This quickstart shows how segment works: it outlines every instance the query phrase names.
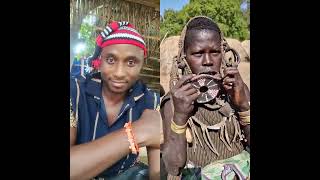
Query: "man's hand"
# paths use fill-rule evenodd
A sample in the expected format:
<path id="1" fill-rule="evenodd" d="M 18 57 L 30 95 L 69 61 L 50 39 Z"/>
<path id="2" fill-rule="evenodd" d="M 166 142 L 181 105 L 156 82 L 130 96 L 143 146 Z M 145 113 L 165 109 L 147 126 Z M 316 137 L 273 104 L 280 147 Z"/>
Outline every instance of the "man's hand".
<path id="1" fill-rule="evenodd" d="M 249 103 L 249 97 L 246 96 L 246 86 L 243 80 L 242 79 L 237 67 L 228 67 L 224 69 L 224 74 L 225 76 L 223 80 L 223 86 L 224 88 L 230 96 L 233 103 L 239 111 L 246 111 L 251 108 L 250 107 L 248 101 Z"/>
<path id="2" fill-rule="evenodd" d="M 181 78 L 172 89 L 171 92 L 174 109 L 174 116 L 173 118 L 179 126 L 180 125 L 185 124 L 191 115 L 192 112 L 194 108 L 194 101 L 198 98 L 199 94 L 199 93 L 196 89 L 192 87 L 191 83 L 184 84 L 186 82 L 196 76 L 194 75 L 186 75 Z"/>
<path id="3" fill-rule="evenodd" d="M 146 146 L 156 148 L 160 148 L 160 139 L 162 131 L 160 125 L 160 121 L 161 121 L 159 112 L 155 110 L 146 109 L 142 114 L 139 120 L 133 123 L 133 127 L 134 135 L 138 136 L 136 137 L 140 147 Z"/>

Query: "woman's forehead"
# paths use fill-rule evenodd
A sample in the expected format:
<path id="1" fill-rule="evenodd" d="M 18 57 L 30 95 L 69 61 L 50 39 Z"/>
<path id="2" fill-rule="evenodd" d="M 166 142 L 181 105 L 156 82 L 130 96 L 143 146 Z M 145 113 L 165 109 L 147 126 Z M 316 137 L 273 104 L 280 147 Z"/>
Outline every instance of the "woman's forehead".
<path id="1" fill-rule="evenodd" d="M 189 42 L 188 48 L 200 48 L 203 46 L 209 46 L 215 48 L 216 48 L 220 47 L 221 43 L 221 39 L 219 33 L 218 33 L 214 31 L 196 31 L 192 34 L 187 34 L 192 36 L 190 38 L 191 41 L 187 41 Z"/>
<path id="2" fill-rule="evenodd" d="M 208 39 L 213 40 L 217 42 L 220 42 L 221 41 L 220 34 L 218 32 L 211 30 L 199 30 L 195 31 L 191 31 L 191 32 L 192 33 L 187 35 L 191 35 L 192 40 L 199 40 Z"/>

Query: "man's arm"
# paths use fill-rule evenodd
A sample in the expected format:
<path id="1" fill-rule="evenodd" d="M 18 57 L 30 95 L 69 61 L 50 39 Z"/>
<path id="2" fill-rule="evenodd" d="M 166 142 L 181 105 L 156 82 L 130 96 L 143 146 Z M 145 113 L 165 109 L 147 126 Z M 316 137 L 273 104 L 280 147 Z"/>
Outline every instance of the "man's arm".
<path id="1" fill-rule="evenodd" d="M 155 148 L 147 146 L 146 148 L 147 150 L 148 161 L 149 169 L 149 179 L 152 180 L 160 180 L 160 148 Z M 161 144 L 161 139 L 163 135 L 162 130 L 161 116 L 159 111 L 160 109 L 160 105 L 159 103 L 160 99 L 159 95 L 155 94 L 154 94 L 156 98 L 154 99 L 153 106 L 153 110 L 157 111 L 159 118 L 160 127 L 159 128 L 160 135 L 159 140 L 159 144 Z"/>
<path id="2" fill-rule="evenodd" d="M 89 179 L 95 176 L 100 173 L 107 168 L 110 167 L 119 160 L 126 155 L 130 153 L 129 144 L 125 130 L 121 129 L 89 143 L 77 145 L 72 145 L 70 148 L 70 179 Z M 117 144 L 117 146 L 114 145 Z"/>
<path id="3" fill-rule="evenodd" d="M 89 179 L 97 175 L 106 169 L 110 167 L 115 163 L 125 156 L 130 153 L 129 144 L 127 136 L 125 131 L 123 128 L 119 130 L 106 135 L 105 136 L 88 143 L 78 145 L 74 145 L 75 143 L 75 136 L 76 132 L 74 129 L 70 128 L 70 173 L 70 179 Z M 137 142 L 139 147 L 142 147 L 147 145 L 156 148 L 160 148 L 159 138 L 160 136 L 159 125 L 160 127 L 160 120 L 158 112 L 155 112 L 151 110 L 145 110 L 141 117 L 138 121 L 133 122 L 132 127 Z M 157 119 L 153 121 L 150 121 L 150 118 Z"/>
<path id="4" fill-rule="evenodd" d="M 149 179 L 152 180 L 160 180 L 160 149 L 158 148 L 147 147 L 148 162 L 149 168 Z"/>
<path id="5" fill-rule="evenodd" d="M 77 129 L 73 127 L 71 127 L 70 130 L 70 147 L 76 144 L 76 139 Z"/>

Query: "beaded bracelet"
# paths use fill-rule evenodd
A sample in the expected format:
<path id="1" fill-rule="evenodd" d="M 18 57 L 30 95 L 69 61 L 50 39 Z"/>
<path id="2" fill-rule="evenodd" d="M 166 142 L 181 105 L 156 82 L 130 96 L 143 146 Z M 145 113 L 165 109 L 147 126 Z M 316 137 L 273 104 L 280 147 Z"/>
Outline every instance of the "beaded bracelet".
<path id="1" fill-rule="evenodd" d="M 138 154 L 139 152 L 139 148 L 136 142 L 135 143 L 135 138 L 133 133 L 132 130 L 132 126 L 131 122 L 129 122 L 125 124 L 124 127 L 128 137 L 128 140 L 130 144 L 129 148 L 133 154 Z"/>

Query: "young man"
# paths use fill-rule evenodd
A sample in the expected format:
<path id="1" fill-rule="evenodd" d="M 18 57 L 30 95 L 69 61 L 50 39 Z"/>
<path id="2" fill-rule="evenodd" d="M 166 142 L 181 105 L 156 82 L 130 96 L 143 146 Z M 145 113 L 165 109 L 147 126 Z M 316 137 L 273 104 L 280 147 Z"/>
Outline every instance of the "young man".
<path id="1" fill-rule="evenodd" d="M 147 51 L 143 40 L 140 34 L 136 31 L 132 25 L 127 22 L 111 22 L 97 38 L 96 42 L 97 44 L 93 59 L 95 59 L 95 67 L 99 69 L 98 73 L 89 74 L 86 78 L 72 78 L 70 81 L 71 91 L 70 106 L 70 179 L 89 179 L 93 178 L 104 179 L 145 179 L 148 173 L 150 179 L 159 179 L 160 164 L 160 115 L 158 111 L 159 99 L 159 94 L 148 89 L 139 79 L 139 74 L 142 68 Z M 138 153 L 134 151 L 143 146 L 147 147 L 149 170 L 143 165 L 137 162 Z"/>
<path id="2" fill-rule="evenodd" d="M 198 179 L 202 178 L 219 180 L 220 179 L 232 179 L 237 176 L 240 179 L 248 178 L 250 169 L 250 160 L 249 153 L 244 150 L 243 142 L 246 141 L 250 146 L 250 107 L 249 103 L 250 99 L 249 91 L 242 79 L 236 66 L 227 66 L 224 57 L 227 45 L 217 24 L 207 17 L 195 17 L 189 21 L 182 32 L 179 44 L 179 52 L 178 57 L 174 60 L 170 80 L 170 92 L 162 99 L 161 106 L 161 113 L 163 121 L 164 135 L 164 143 L 162 147 L 162 155 L 164 163 L 169 174 L 176 176 L 182 173 L 182 177 L 189 177 L 192 179 Z M 218 83 L 220 90 L 216 98 L 204 103 L 197 103 L 201 89 L 197 90 L 191 83 L 194 80 L 205 75 L 214 78 Z M 245 133 L 245 140 L 241 132 L 243 129 Z"/>

